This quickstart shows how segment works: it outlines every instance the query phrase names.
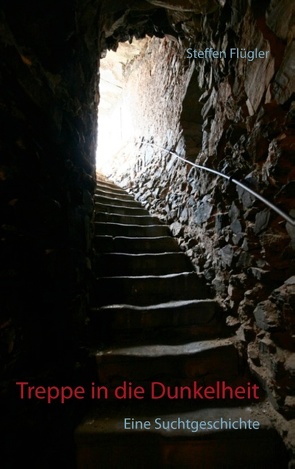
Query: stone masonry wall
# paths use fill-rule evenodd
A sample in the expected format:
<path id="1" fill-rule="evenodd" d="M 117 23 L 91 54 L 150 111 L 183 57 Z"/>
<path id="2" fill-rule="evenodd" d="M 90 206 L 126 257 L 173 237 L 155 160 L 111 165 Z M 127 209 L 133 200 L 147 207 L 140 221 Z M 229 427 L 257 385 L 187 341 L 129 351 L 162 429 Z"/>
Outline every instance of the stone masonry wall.
<path id="1" fill-rule="evenodd" d="M 290 1 L 281 2 L 272 0 L 267 8 L 261 3 L 239 1 L 227 2 L 216 12 L 202 17 L 200 31 L 178 44 L 169 40 L 151 40 L 146 56 L 133 66 L 136 70 L 130 79 L 131 87 L 137 79 L 134 111 L 138 124 L 138 139 L 135 153 L 136 163 L 131 169 L 120 176 L 121 180 L 149 210 L 170 226 L 180 245 L 190 256 L 197 271 L 205 277 L 228 314 L 228 324 L 239 337 L 250 366 L 268 393 L 275 407 L 289 416 L 295 415 L 294 358 L 295 232 L 293 227 L 255 198 L 227 181 L 195 168 L 156 148 L 143 145 L 144 141 L 153 142 L 199 164 L 214 168 L 243 182 L 272 201 L 284 211 L 294 216 L 295 212 L 294 152 L 295 96 L 294 63 L 295 59 L 294 22 L 294 4 Z M 185 133 L 180 123 L 182 105 L 193 69 L 197 72 L 201 106 L 200 114 L 202 123 L 201 150 L 193 155 L 186 153 Z M 227 51 L 227 59 L 187 59 L 185 51 L 188 46 L 201 51 L 207 47 Z M 240 58 L 229 59 L 229 48 L 270 50 L 268 58 L 250 61 Z"/>

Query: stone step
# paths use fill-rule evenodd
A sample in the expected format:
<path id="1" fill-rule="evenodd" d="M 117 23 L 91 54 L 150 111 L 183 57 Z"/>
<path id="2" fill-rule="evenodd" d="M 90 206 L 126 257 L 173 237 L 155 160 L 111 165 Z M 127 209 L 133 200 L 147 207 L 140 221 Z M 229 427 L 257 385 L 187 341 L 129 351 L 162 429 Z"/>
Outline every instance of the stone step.
<path id="1" fill-rule="evenodd" d="M 199 300 L 177 301 L 159 304 L 144 306 L 138 306 L 122 304 L 113 304 L 98 308 L 92 308 L 92 315 L 100 319 L 104 322 L 109 321 L 114 329 L 140 329 L 145 328 L 149 329 L 163 327 L 176 327 L 181 326 L 204 325 L 210 324 L 216 320 L 216 316 L 219 314 L 216 301 L 212 299 Z"/>
<path id="2" fill-rule="evenodd" d="M 118 198 L 124 200 L 134 200 L 134 197 L 133 197 L 125 191 L 121 189 L 113 189 L 105 187 L 100 188 L 98 187 L 97 186 L 95 193 L 96 195 L 100 195 L 112 198 Z"/>
<path id="3" fill-rule="evenodd" d="M 104 188 L 114 190 L 119 190 L 127 192 L 126 189 L 114 182 L 109 180 L 110 181 L 105 181 L 99 180 L 101 181 L 97 181 L 96 186 L 96 188 L 101 189 L 99 188 Z"/>
<path id="4" fill-rule="evenodd" d="M 122 188 L 112 181 L 108 179 L 98 178 L 96 183 L 96 187 L 104 187 L 118 189 L 122 189 Z"/>
<path id="5" fill-rule="evenodd" d="M 164 225 L 136 225 L 124 224 L 101 222 L 94 222 L 95 230 L 95 235 L 110 235 L 114 236 L 141 237 L 154 237 L 169 236 L 170 232 L 169 227 Z"/>
<path id="6" fill-rule="evenodd" d="M 114 182 L 108 179 L 109 180 L 98 179 L 96 182 L 96 187 L 102 187 L 100 186 L 108 187 L 116 189 L 120 189 L 123 190 L 123 188 L 121 186 Z"/>
<path id="7" fill-rule="evenodd" d="M 142 206 L 139 202 L 135 201 L 133 197 L 129 196 L 124 197 L 126 198 L 110 196 L 106 194 L 95 194 L 94 199 L 95 203 L 99 203 L 107 205 L 120 206 L 131 207 L 135 207 L 142 208 Z"/>
<path id="8" fill-rule="evenodd" d="M 98 460 L 100 468 L 132 469 L 136 468 L 145 469 L 157 468 L 188 469 L 284 469 L 288 467 L 286 450 L 280 438 L 273 428 L 266 411 L 258 405 L 251 407 L 212 407 L 208 409 L 181 410 L 174 400 L 166 405 L 162 402 L 148 405 L 140 401 L 138 406 L 126 403 L 120 407 L 97 405 L 86 417 L 75 431 L 75 442 L 77 449 L 77 469 L 98 469 Z M 243 426 L 241 430 L 234 429 L 232 423 Z M 253 427 L 250 429 L 243 429 L 244 422 Z M 254 425 L 259 425 L 259 429 L 253 429 Z"/>
<path id="9" fill-rule="evenodd" d="M 96 360 L 96 375 L 93 380 L 108 391 L 111 398 L 92 400 L 93 404 L 100 406 L 97 412 L 91 413 L 76 431 L 77 469 L 105 467 L 150 469 L 152 467 L 216 469 L 252 468 L 255 456 L 255 469 L 281 468 L 284 461 L 283 452 L 269 422 L 259 408 L 252 412 L 248 406 L 250 401 L 244 401 L 227 396 L 226 400 L 196 399 L 173 397 L 153 397 L 151 390 L 154 382 L 157 389 L 169 386 L 172 392 L 180 386 L 186 386 L 186 392 L 196 383 L 200 386 L 214 386 L 223 381 L 228 388 L 251 384 L 245 375 L 235 339 L 228 336 L 222 311 L 210 297 L 210 291 L 205 281 L 192 270 L 190 261 L 181 252 L 177 243 L 170 235 L 169 228 L 153 221 L 139 203 L 118 186 L 100 180 L 95 198 L 96 216 L 94 246 L 98 254 L 94 264 L 98 278 L 95 282 L 88 328 L 92 339 L 88 346 Z M 241 419 L 247 421 L 251 418 L 263 422 L 261 430 L 241 430 L 213 428 L 212 422 L 224 420 L 230 422 Z M 133 387 L 141 386 L 146 396 L 140 401 L 133 396 L 119 401 L 114 395 L 115 387 L 124 385 Z M 192 432 L 192 428 L 166 428 L 169 422 L 211 422 L 211 427 Z M 147 422 L 151 427 L 142 430 L 130 429 L 130 422 Z M 155 418 L 164 423 L 161 429 L 156 428 Z M 234 408 L 243 403 L 245 407 Z"/>
<path id="10" fill-rule="evenodd" d="M 96 359 L 98 379 L 101 384 L 111 386 L 118 386 L 124 381 L 132 382 L 137 385 L 149 386 L 151 382 L 162 382 L 166 385 L 186 385 L 195 380 L 199 381 L 203 385 L 211 385 L 217 381 L 227 381 L 239 376 L 239 357 L 233 340 L 228 338 L 205 341 L 201 341 L 178 345 L 165 345 L 161 344 L 136 346 L 121 348 L 108 349 L 97 352 Z"/>
<path id="11" fill-rule="evenodd" d="M 105 213 L 121 215 L 133 215 L 131 216 L 138 215 L 149 215 L 149 212 L 145 209 L 141 207 L 134 206 L 130 207 L 126 206 L 118 206 L 109 204 L 109 205 L 104 204 L 96 202 L 95 205 L 95 211 L 99 213 Z"/>
<path id="12" fill-rule="evenodd" d="M 203 340 L 228 336 L 228 330 L 225 326 L 222 313 L 215 300 L 192 300 L 190 301 L 178 301 L 155 305 L 145 306 L 139 306 L 119 304 L 108 305 L 100 308 L 93 308 L 90 313 L 90 325 L 92 341 L 94 344 L 98 342 L 112 344 L 135 344 L 160 343 L 161 340 L 164 344 L 180 343 L 189 340 Z"/>
<path id="13" fill-rule="evenodd" d="M 177 273 L 193 271 L 193 267 L 188 257 L 184 253 L 178 252 L 180 253 L 169 253 L 139 254 L 117 253 L 101 254 L 96 256 L 95 270 L 97 275 L 106 277 L 113 276 L 124 276 L 128 275 L 132 276 L 153 275 L 163 275 L 173 273 Z"/>
<path id="14" fill-rule="evenodd" d="M 163 303 L 171 301 L 199 299 L 210 298 L 208 288 L 203 280 L 196 273 L 188 272 L 187 273 L 163 275 L 161 276 L 128 276 L 108 277 L 98 278 L 96 281 L 96 286 L 93 300 L 93 304 L 97 306 L 101 306 L 109 304 L 131 304 L 141 306 Z"/>
<path id="15" fill-rule="evenodd" d="M 174 252 L 179 252 L 180 250 L 179 246 L 176 240 L 170 236 L 154 237 L 125 237 L 121 236 L 113 237 L 109 235 L 102 235 L 100 236 L 95 236 L 93 242 L 96 252 L 101 252 L 142 253 L 142 252 L 149 253 Z"/>
<path id="16" fill-rule="evenodd" d="M 155 225 L 157 224 L 162 225 L 158 218 L 147 215 L 131 215 L 113 214 L 102 212 L 97 212 L 95 218 L 96 222 L 102 222 L 111 223 L 137 225 Z"/>

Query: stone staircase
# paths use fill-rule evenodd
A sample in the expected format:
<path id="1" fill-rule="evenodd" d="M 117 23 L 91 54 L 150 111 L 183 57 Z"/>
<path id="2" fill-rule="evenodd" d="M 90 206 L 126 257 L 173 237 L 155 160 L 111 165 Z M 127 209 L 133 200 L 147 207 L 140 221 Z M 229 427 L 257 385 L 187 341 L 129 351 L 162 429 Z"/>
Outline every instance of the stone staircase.
<path id="1" fill-rule="evenodd" d="M 229 336 L 222 313 L 205 283 L 194 271 L 189 260 L 170 235 L 168 227 L 163 225 L 122 189 L 102 177 L 98 180 L 95 201 L 96 214 L 94 247 L 96 279 L 89 322 L 90 340 L 94 348 L 97 373 L 93 380 L 98 393 L 92 409 L 76 430 L 77 469 L 112 468 L 253 468 L 286 468 L 284 450 L 263 409 L 262 396 L 257 400 L 250 397 L 243 401 L 230 397 L 230 390 L 222 400 L 209 397 L 192 399 L 194 382 L 203 389 L 223 382 L 232 389 L 252 387 L 252 381 L 246 373 L 239 357 L 235 339 Z M 232 429 L 230 423 L 239 420 L 259 422 L 259 429 Z M 191 427 L 199 423 L 198 432 Z M 220 421 L 227 422 L 219 429 Z"/>

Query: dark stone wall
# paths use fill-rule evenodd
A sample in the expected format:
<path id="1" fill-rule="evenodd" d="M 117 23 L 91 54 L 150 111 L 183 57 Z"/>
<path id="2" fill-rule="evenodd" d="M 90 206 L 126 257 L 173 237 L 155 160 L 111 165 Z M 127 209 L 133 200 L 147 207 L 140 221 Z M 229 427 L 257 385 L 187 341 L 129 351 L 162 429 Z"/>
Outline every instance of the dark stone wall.
<path id="1" fill-rule="evenodd" d="M 80 327 L 84 323 L 88 302 L 89 280 L 91 276 L 91 223 L 93 208 L 92 196 L 95 185 L 95 167 L 99 66 L 101 51 L 111 47 L 115 48 L 119 40 L 126 40 L 134 36 L 143 37 L 145 33 L 163 36 L 163 30 L 172 31 L 166 12 L 144 1 L 139 1 L 130 10 L 128 1 L 72 0 L 52 0 L 24 2 L 20 0 L 2 0 L 0 12 L 1 27 L 0 32 L 0 116 L 1 122 L 0 155 L 0 276 L 0 370 L 8 384 L 22 372 L 35 375 L 43 372 L 45 367 L 62 367 L 63 359 L 69 359 L 69 347 L 76 345 L 81 334 Z"/>
<path id="2" fill-rule="evenodd" d="M 85 274 L 88 268 L 86 258 L 90 245 L 89 221 L 92 215 L 92 194 L 95 182 L 95 149 L 96 127 L 98 47 L 98 8 L 92 16 L 88 9 L 86 15 L 82 1 L 77 11 L 73 2 L 31 2 L 27 5 L 14 1 L 6 3 L 1 13 L 1 171 L 1 278 L 1 334 L 6 337 L 7 346 L 3 353 L 3 364 L 18 351 L 23 356 L 24 350 L 30 354 L 30 361 L 49 359 L 63 348 L 73 323 L 73 312 L 83 308 L 85 292 Z"/>
<path id="3" fill-rule="evenodd" d="M 1 121 L 0 152 L 0 363 L 1 383 L 0 394 L 2 423 L 6 428 L 7 438 L 4 442 L 11 468 L 18 451 L 23 452 L 24 461 L 31 461 L 34 467 L 53 467 L 57 449 L 62 444 L 64 467 L 74 467 L 67 458 L 68 440 L 62 429 L 73 409 L 60 413 L 48 408 L 21 403 L 14 384 L 16 380 L 28 380 L 34 384 L 70 382 L 75 378 L 75 355 L 87 309 L 90 273 L 91 222 L 93 207 L 92 195 L 95 187 L 95 163 L 98 92 L 99 26 L 99 6 L 86 1 L 34 1 L 26 2 L 10 0 L 1 3 L 0 56 L 0 117 Z M 23 435 L 25 431 L 31 442 L 25 446 Z M 55 432 L 48 430 L 54 424 Z"/>

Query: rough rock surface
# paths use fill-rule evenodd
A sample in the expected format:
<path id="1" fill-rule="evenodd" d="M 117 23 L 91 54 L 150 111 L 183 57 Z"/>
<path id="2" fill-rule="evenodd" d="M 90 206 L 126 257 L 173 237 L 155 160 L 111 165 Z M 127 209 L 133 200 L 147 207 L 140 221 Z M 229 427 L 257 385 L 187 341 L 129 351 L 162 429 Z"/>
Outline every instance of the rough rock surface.
<path id="1" fill-rule="evenodd" d="M 130 97 L 135 82 L 140 79 L 133 108 L 138 124 L 137 146 L 133 156 L 133 166 L 118 177 L 151 212 L 170 225 L 171 231 L 193 261 L 196 271 L 203 275 L 229 316 L 228 322 L 238 334 L 245 354 L 252 364 L 253 350 L 258 347 L 258 358 L 268 346 L 273 360 L 261 358 L 262 364 L 254 369 L 273 399 L 274 406 L 293 417 L 292 403 L 294 398 L 292 363 L 295 344 L 290 319 L 294 311 L 294 305 L 282 291 L 280 301 L 286 310 L 281 313 L 274 298 L 283 283 L 295 274 L 294 229 L 279 216 L 245 190 L 178 159 L 176 154 L 198 164 L 207 166 L 239 180 L 272 201 L 287 213 L 294 214 L 294 102 L 294 16 L 288 16 L 288 27 L 286 23 L 286 12 L 294 12 L 294 6 L 288 1 L 283 9 L 278 2 L 272 1 L 268 9 L 239 3 L 239 8 L 230 9 L 227 3 L 217 11 L 200 19 L 200 28 L 192 39 L 179 41 L 151 39 L 148 48 L 136 62 L 136 70 L 130 74 Z M 264 60 L 246 60 L 241 58 L 203 59 L 189 60 L 186 50 L 189 46 L 201 51 L 207 44 L 217 50 L 228 50 L 233 47 L 270 51 Z M 200 126 L 189 132 L 182 116 L 186 114 L 186 106 L 192 107 L 193 102 L 197 111 L 194 121 Z M 274 375 L 273 362 L 280 363 L 285 372 Z M 270 346 L 274 334 L 282 339 L 279 346 Z M 191 134 L 200 136 L 192 145 Z M 154 94 L 147 101 L 146 95 L 152 89 Z M 282 383 L 286 384 L 289 390 L 287 395 Z M 166 153 L 162 148 L 170 150 L 175 154 Z M 282 382 L 277 376 L 283 374 Z"/>

